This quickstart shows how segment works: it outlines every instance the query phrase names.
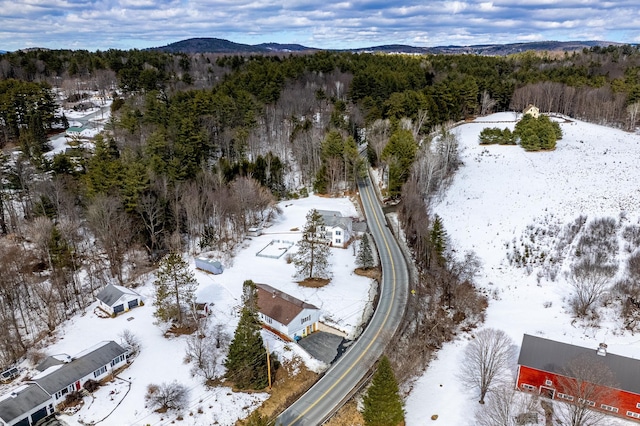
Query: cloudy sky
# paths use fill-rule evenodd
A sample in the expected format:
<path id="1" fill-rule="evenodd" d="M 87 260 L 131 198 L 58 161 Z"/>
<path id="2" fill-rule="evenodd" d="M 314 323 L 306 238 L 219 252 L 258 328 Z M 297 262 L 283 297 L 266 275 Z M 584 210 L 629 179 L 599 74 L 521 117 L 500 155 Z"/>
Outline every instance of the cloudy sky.
<path id="1" fill-rule="evenodd" d="M 264 42 L 297 43 L 318 48 L 350 48 L 399 43 L 418 46 L 461 45 L 520 42 L 543 40 L 600 40 L 631 43 L 640 42 L 640 7 L 637 0 L 510 0 L 479 1 L 395 0 L 166 0 L 0 0 L 0 50 L 13 50 L 30 47 L 85 49 L 92 50 L 114 48 L 122 49 L 154 47 L 193 37 L 216 37 L 242 43 L 255 44 Z"/>

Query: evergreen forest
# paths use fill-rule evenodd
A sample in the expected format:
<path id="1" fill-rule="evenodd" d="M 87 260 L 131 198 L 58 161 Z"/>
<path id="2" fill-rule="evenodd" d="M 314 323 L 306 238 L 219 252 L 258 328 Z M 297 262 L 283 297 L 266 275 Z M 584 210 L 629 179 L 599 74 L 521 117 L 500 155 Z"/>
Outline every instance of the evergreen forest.
<path id="1" fill-rule="evenodd" d="M 0 298 L 5 301 L 0 312 L 0 367 L 21 358 L 34 341 L 89 304 L 104 283 L 125 283 L 152 269 L 168 252 L 213 250 L 232 254 L 249 229 L 277 212 L 276 200 L 305 196 L 310 189 L 334 195 L 352 192 L 365 167 L 357 152 L 366 152 L 369 163 L 388 171 L 388 196 L 403 198 L 400 218 L 423 271 L 446 265 L 443 247 L 432 242 L 430 220 L 415 215 L 426 215 L 425 201 L 456 169 L 455 142 L 447 130 L 454 123 L 493 112 L 522 109 L 532 103 L 544 113 L 559 113 L 582 120 L 633 130 L 640 107 L 640 53 L 635 46 L 595 47 L 576 52 L 525 52 L 510 56 L 360 54 L 345 52 L 258 55 L 172 54 L 150 50 L 102 51 L 32 49 L 0 54 Z M 58 107 L 80 101 L 91 91 L 111 100 L 111 119 L 89 149 L 80 145 L 48 157 L 48 137 L 70 126 Z M 452 310 L 471 290 L 451 283 L 459 278 L 451 267 L 432 281 Z M 458 308 L 472 310 L 482 304 L 470 303 Z M 531 149 L 547 149 L 543 142 Z M 467 310 L 460 318 L 474 314 Z"/>

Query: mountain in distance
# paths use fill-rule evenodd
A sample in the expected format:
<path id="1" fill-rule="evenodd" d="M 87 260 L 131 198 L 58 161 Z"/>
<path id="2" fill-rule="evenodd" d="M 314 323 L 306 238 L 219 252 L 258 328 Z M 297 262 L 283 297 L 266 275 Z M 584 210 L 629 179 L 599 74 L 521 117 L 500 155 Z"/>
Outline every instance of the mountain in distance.
<path id="1" fill-rule="evenodd" d="M 282 52 L 300 52 L 305 51 L 318 50 L 295 44 L 264 43 L 256 45 L 237 43 L 228 40 L 216 38 L 193 38 L 180 41 L 161 47 L 153 48 L 147 50 L 160 51 L 170 53 L 259 53 Z"/>
<path id="2" fill-rule="evenodd" d="M 620 45 L 624 43 L 601 41 L 548 41 L 502 44 L 488 44 L 465 46 L 452 45 L 448 46 L 424 47 L 396 44 L 350 49 L 323 49 L 295 44 L 265 43 L 253 45 L 238 43 L 223 39 L 215 38 L 192 38 L 147 50 L 152 50 L 173 53 L 213 53 L 234 54 L 251 53 L 262 54 L 267 53 L 306 52 L 326 50 L 356 52 L 421 54 L 469 54 L 503 56 L 529 50 L 544 51 L 574 51 L 597 46 Z"/>

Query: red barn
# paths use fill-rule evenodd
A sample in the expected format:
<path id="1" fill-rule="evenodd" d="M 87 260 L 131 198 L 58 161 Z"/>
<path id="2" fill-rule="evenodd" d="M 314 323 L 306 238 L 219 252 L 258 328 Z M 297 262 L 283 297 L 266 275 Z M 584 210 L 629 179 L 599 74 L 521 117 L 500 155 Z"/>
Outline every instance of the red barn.
<path id="1" fill-rule="evenodd" d="M 586 348 L 524 334 L 523 340 L 518 362 L 518 370 L 516 386 L 519 390 L 535 393 L 549 398 L 568 402 L 585 404 L 593 408 L 627 419 L 640 419 L 640 360 L 607 353 L 605 344 L 601 344 L 599 348 Z M 605 372 L 612 379 L 606 386 L 589 383 L 588 377 L 593 377 L 596 372 Z M 579 373 L 571 373 L 580 370 L 571 368 L 577 360 L 587 367 L 582 369 L 586 376 L 578 377 Z M 583 393 L 588 386 L 590 390 L 589 394 Z"/>

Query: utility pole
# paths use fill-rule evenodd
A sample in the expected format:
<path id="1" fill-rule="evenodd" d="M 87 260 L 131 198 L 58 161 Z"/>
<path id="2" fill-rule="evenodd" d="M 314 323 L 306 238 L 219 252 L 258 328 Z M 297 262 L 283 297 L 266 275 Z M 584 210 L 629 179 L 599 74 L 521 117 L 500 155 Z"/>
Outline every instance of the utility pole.
<path id="1" fill-rule="evenodd" d="M 266 343 L 267 368 L 268 372 L 268 387 L 270 391 L 272 388 L 271 370 L 270 357 L 270 353 L 268 344 L 268 340 Z"/>

